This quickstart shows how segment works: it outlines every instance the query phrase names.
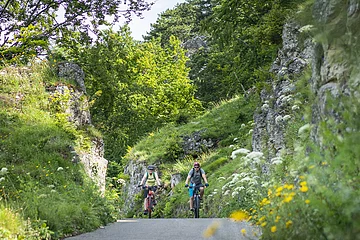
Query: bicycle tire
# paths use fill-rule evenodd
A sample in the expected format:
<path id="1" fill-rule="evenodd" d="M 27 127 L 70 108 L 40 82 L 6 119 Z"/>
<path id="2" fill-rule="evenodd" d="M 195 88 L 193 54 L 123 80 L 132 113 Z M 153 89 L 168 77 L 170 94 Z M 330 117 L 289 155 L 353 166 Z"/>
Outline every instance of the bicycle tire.
<path id="1" fill-rule="evenodd" d="M 200 205 L 200 199 L 198 195 L 197 195 L 194 200 L 194 216 L 195 218 L 199 218 L 200 217 L 199 213 Z"/>
<path id="2" fill-rule="evenodd" d="M 147 198 L 147 204 L 148 214 L 148 218 L 151 218 L 152 217 L 152 213 L 153 205 L 152 199 L 149 198 L 151 197 Z"/>

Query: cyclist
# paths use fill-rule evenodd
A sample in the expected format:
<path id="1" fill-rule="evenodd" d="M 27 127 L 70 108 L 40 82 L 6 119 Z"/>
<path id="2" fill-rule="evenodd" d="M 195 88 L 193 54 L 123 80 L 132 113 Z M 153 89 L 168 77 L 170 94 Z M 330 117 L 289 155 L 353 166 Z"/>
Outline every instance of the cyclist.
<path id="1" fill-rule="evenodd" d="M 190 187 L 193 186 L 200 186 L 200 199 L 201 201 L 204 194 L 204 185 L 202 182 L 203 179 L 205 183 L 205 187 L 209 186 L 206 176 L 205 172 L 204 170 L 200 168 L 200 164 L 198 162 L 194 162 L 193 167 L 189 172 L 187 178 L 185 182 L 185 187 L 189 187 L 188 183 L 189 183 L 190 180 Z M 193 198 L 194 200 L 193 193 L 194 189 L 193 188 L 189 188 L 190 204 L 190 210 L 193 211 L 194 211 L 193 204 Z"/>
<path id="2" fill-rule="evenodd" d="M 159 187 L 161 186 L 160 180 L 156 171 L 155 170 L 155 166 L 151 165 L 150 164 L 147 168 L 147 170 L 144 175 L 139 185 L 140 186 L 147 186 L 147 188 L 144 189 L 144 213 L 145 215 L 148 214 L 148 211 L 146 207 L 146 198 L 148 194 L 149 190 L 148 187 L 153 187 L 156 186 L 156 182 Z M 153 191 L 154 192 L 156 191 L 156 187 Z M 154 199 L 155 205 L 156 203 L 156 202 Z M 154 198 L 155 199 L 155 195 Z"/>

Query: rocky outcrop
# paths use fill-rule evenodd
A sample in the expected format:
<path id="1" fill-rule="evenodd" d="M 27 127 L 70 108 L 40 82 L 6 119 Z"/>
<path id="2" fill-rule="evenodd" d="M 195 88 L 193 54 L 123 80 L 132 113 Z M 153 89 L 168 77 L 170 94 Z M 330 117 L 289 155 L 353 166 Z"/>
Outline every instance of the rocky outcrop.
<path id="1" fill-rule="evenodd" d="M 309 64 L 312 54 L 313 45 L 310 40 L 306 40 L 302 49 L 299 38 L 299 32 L 300 26 L 294 22 L 290 22 L 284 25 L 283 36 L 283 48 L 279 51 L 278 56 L 274 62 L 271 70 L 277 78 L 269 80 L 270 89 L 262 90 L 261 95 L 262 104 L 259 110 L 255 113 L 254 118 L 255 125 L 253 133 L 252 142 L 253 151 L 257 151 L 262 152 L 266 150 L 269 153 L 268 160 L 280 156 L 281 150 L 286 149 L 284 137 L 285 129 L 288 122 L 293 116 L 294 111 L 296 111 L 299 103 L 294 101 L 296 92 L 295 85 L 293 80 L 296 75 L 301 73 L 305 67 Z"/>
<path id="2" fill-rule="evenodd" d="M 83 128 L 92 127 L 91 120 L 87 98 L 85 94 L 84 75 L 80 67 L 72 63 L 62 63 L 58 65 L 59 75 L 68 79 L 76 81 L 79 85 L 79 86 L 74 87 L 61 84 L 47 88 L 51 97 L 48 99 L 52 102 L 53 110 L 62 112 L 67 116 L 67 120 L 76 128 Z M 108 161 L 104 157 L 104 144 L 102 139 L 97 137 L 92 137 L 89 149 L 83 150 L 73 148 L 73 162 L 80 162 L 82 163 L 87 174 L 98 186 L 101 193 L 104 194 L 105 190 L 105 180 Z"/>
<path id="3" fill-rule="evenodd" d="M 360 19 L 360 3 L 354 0 L 348 1 L 334 0 L 320 1 L 315 1 L 313 12 L 315 21 L 314 25 L 300 26 L 292 21 L 285 25 L 283 31 L 283 47 L 279 52 L 278 56 L 271 69 L 277 78 L 269 80 L 270 89 L 261 91 L 262 104 L 259 110 L 254 116 L 255 123 L 252 146 L 254 151 L 269 152 L 268 160 L 281 155 L 281 151 L 285 148 L 284 132 L 288 120 L 292 118 L 292 112 L 299 108 L 300 102 L 296 102 L 295 76 L 303 71 L 306 66 L 310 66 L 312 73 L 309 82 L 312 91 L 315 97 L 315 102 L 312 107 L 311 136 L 314 142 L 321 145 L 321 139 L 318 126 L 321 121 L 325 120 L 330 116 L 340 122 L 341 118 L 334 109 L 327 107 L 330 96 L 340 100 L 342 96 L 359 96 L 358 88 L 360 84 L 360 73 L 358 66 L 359 53 L 350 49 L 357 49 L 360 45 L 360 28 L 358 24 Z M 322 42 L 314 42 L 311 36 L 300 45 L 299 33 L 306 29 L 315 34 L 322 34 Z M 341 101 L 337 102 L 341 107 Z"/>
<path id="4" fill-rule="evenodd" d="M 138 194 L 141 190 L 142 189 L 138 187 L 139 182 L 140 183 L 144 173 L 146 172 L 146 164 L 145 162 L 137 161 L 130 161 L 127 165 L 124 170 L 124 173 L 130 176 L 130 180 L 124 187 L 124 193 L 127 197 L 125 199 L 124 207 L 122 210 L 125 214 L 129 209 L 133 209 L 135 203 L 134 200 L 135 194 Z"/>

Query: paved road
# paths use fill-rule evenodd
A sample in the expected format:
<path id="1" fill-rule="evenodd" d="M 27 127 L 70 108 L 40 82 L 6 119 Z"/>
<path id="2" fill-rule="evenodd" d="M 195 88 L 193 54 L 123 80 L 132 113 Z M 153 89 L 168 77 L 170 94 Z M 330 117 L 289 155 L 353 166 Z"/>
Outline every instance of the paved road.
<path id="1" fill-rule="evenodd" d="M 101 229 L 97 229 L 96 231 L 68 238 L 65 239 L 70 240 L 150 240 L 182 240 L 205 239 L 233 240 L 252 239 L 259 239 L 253 236 L 255 231 L 258 236 L 260 231 L 245 222 L 234 222 L 228 219 L 216 219 L 204 218 L 196 219 L 192 218 L 182 219 L 130 219 L 120 220 Z M 246 237 L 241 232 L 242 228 L 246 230 Z M 203 236 L 207 234 L 210 236 Z"/>

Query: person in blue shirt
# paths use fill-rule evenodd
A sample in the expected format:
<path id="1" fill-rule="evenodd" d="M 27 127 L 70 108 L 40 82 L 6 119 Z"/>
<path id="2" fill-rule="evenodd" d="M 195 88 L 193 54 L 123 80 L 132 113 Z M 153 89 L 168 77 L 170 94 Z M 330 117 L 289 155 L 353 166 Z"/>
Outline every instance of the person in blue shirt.
<path id="1" fill-rule="evenodd" d="M 200 200 L 202 200 L 204 193 L 204 186 L 206 187 L 209 186 L 206 176 L 205 172 L 204 170 L 200 168 L 200 166 L 199 162 L 194 162 L 193 168 L 189 171 L 187 178 L 185 182 L 185 187 L 189 187 L 188 183 L 189 183 L 190 180 L 190 186 L 200 186 Z M 190 204 L 190 210 L 193 211 L 194 211 L 193 204 L 193 198 L 194 200 L 193 193 L 194 189 L 193 188 L 189 188 Z M 205 184 L 203 184 L 202 180 L 203 182 L 204 180 Z"/>

